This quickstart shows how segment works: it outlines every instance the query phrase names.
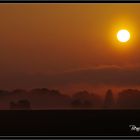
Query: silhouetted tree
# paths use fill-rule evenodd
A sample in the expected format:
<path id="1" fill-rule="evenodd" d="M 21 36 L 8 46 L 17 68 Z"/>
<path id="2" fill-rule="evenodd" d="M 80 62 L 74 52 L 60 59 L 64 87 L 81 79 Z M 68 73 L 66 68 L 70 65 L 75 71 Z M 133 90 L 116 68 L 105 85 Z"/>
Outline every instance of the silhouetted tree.
<path id="1" fill-rule="evenodd" d="M 140 109 L 140 91 L 135 89 L 127 89 L 122 91 L 118 94 L 117 107 L 120 109 Z"/>
<path id="2" fill-rule="evenodd" d="M 58 96 L 62 94 L 57 90 L 50 90 L 50 94 L 53 95 Z"/>
<path id="3" fill-rule="evenodd" d="M 11 92 L 14 94 L 22 94 L 26 93 L 26 90 L 22 89 L 16 89 Z"/>
<path id="4" fill-rule="evenodd" d="M 46 88 L 35 88 L 37 89 L 33 89 L 29 92 L 35 94 L 44 94 L 57 95 L 61 95 L 61 93 L 57 90 L 50 90 Z"/>
<path id="5" fill-rule="evenodd" d="M 6 96 L 10 94 L 10 92 L 6 90 L 0 90 L 0 97 L 2 97 Z"/>
<path id="6" fill-rule="evenodd" d="M 71 103 L 73 107 L 78 108 L 91 108 L 92 107 L 92 103 L 91 102 L 86 100 L 84 101 L 79 100 L 77 99 L 78 100 L 73 100 L 72 103 Z"/>
<path id="7" fill-rule="evenodd" d="M 105 109 L 112 109 L 114 106 L 114 100 L 112 90 L 109 89 L 106 93 L 105 95 L 104 106 Z"/>
<path id="8" fill-rule="evenodd" d="M 47 94 L 51 91 L 49 89 L 45 88 L 34 88 L 36 89 L 32 89 L 30 92 L 34 94 Z"/>
<path id="9" fill-rule="evenodd" d="M 97 108 L 95 109 L 101 108 L 102 100 L 97 94 L 93 93 L 89 93 L 88 91 L 84 90 L 85 91 L 81 91 L 76 93 L 72 96 L 72 103 L 71 101 L 72 107 L 89 108 Z"/>

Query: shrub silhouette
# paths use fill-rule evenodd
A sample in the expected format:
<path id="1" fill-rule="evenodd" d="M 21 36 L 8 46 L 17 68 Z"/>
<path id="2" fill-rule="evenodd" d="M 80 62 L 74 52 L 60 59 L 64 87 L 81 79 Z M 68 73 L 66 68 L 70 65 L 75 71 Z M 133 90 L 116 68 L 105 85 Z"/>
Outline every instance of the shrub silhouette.
<path id="1" fill-rule="evenodd" d="M 10 105 L 10 109 L 15 110 L 30 110 L 31 108 L 30 106 L 30 102 L 28 100 L 24 99 L 25 100 L 20 100 L 17 102 L 11 102 Z"/>

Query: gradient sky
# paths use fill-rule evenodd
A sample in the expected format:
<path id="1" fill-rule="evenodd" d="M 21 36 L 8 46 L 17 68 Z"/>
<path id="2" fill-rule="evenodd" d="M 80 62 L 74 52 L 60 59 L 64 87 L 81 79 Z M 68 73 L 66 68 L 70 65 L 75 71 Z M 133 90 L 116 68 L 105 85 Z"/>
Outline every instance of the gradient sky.
<path id="1" fill-rule="evenodd" d="M 1 80 L 0 83 L 0 88 L 27 88 L 41 86 L 49 86 L 58 85 L 62 87 L 66 87 L 66 85 L 86 85 L 98 86 L 102 85 L 107 86 L 126 86 L 131 87 L 140 85 L 139 73 L 140 69 L 140 44 L 139 40 L 140 34 L 140 4 L 109 4 L 104 4 L 0 4 L 0 64 L 1 68 L 0 75 Z M 124 28 L 127 29 L 131 32 L 131 38 L 127 43 L 122 44 L 117 41 L 116 36 L 117 31 Z"/>

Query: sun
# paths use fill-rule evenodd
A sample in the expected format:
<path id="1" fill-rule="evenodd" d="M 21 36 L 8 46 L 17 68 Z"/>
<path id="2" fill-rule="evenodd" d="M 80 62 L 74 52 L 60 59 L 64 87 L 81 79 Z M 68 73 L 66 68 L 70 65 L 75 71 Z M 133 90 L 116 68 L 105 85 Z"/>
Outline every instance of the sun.
<path id="1" fill-rule="evenodd" d="M 117 39 L 121 42 L 125 42 L 129 41 L 130 37 L 130 32 L 128 30 L 124 29 L 120 30 L 119 30 L 117 34 Z"/>

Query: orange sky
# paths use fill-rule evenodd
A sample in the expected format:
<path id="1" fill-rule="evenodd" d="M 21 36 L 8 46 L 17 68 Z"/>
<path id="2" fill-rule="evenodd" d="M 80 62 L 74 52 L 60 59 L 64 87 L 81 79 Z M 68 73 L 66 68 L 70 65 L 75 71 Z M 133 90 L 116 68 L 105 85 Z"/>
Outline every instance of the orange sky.
<path id="1" fill-rule="evenodd" d="M 1 20 L 0 25 L 0 59 L 1 71 L 0 75 L 3 80 L 1 84 L 1 88 L 8 88 L 25 87 L 32 87 L 37 86 L 38 80 L 45 75 L 66 72 L 74 72 L 105 67 L 120 67 L 128 71 L 128 67 L 134 67 L 134 71 L 139 72 L 140 48 L 140 44 L 139 39 L 140 35 L 139 31 L 140 19 L 140 4 L 71 4 L 51 4 L 0 4 L 0 16 Z M 116 40 L 116 34 L 118 30 L 124 28 L 128 29 L 132 35 L 130 41 L 124 45 L 123 45 Z M 28 85 L 26 82 L 28 76 L 32 78 L 37 76 L 36 81 L 32 80 Z M 44 81 L 43 86 L 47 86 L 49 81 L 42 80 Z M 95 80 L 99 81 L 97 76 Z M 22 81 L 20 85 L 18 81 Z M 137 87 L 140 83 L 136 83 Z M 65 82 L 62 82 L 62 87 Z M 102 74 L 105 74 L 103 70 Z M 87 84 L 86 81 L 82 80 Z M 53 83 L 52 79 L 51 83 Z M 106 84 L 106 82 L 102 84 Z"/>

